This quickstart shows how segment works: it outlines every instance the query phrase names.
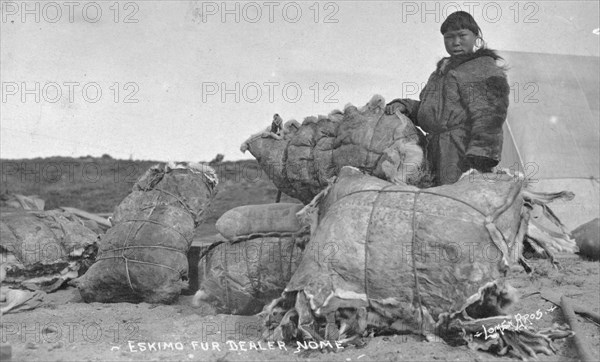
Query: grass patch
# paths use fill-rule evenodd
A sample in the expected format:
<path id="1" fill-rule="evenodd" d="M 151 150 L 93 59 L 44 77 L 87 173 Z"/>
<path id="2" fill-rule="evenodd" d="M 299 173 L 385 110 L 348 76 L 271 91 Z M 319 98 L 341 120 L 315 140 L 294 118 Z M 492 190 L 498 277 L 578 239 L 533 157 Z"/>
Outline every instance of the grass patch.
<path id="1" fill-rule="evenodd" d="M 2 182 L 0 182 L 0 193 L 14 193 L 26 195 L 37 195 L 46 201 L 46 209 L 50 210 L 63 206 L 74 207 L 94 213 L 110 213 L 129 194 L 135 182 L 150 166 L 161 162 L 149 161 L 115 160 L 109 157 L 95 158 L 90 157 L 82 158 L 53 157 L 47 158 L 12 160 L 0 160 Z M 214 223 L 225 212 L 240 205 L 274 203 L 278 191 L 255 160 L 221 162 L 213 166 L 219 178 L 217 193 L 213 202 L 211 215 L 198 232 L 203 235 L 215 234 Z M 300 202 L 283 194 L 281 202 Z"/>

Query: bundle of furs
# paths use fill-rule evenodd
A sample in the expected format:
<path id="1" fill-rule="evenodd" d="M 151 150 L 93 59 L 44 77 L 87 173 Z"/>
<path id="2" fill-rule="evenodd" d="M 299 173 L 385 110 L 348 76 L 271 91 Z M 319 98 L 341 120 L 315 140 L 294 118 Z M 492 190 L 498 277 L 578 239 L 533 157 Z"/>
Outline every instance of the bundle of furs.
<path id="1" fill-rule="evenodd" d="M 200 301 L 208 302 L 220 313 L 252 315 L 261 311 L 266 304 L 281 294 L 299 264 L 307 237 L 309 227 L 303 226 L 295 215 L 305 206 L 299 203 L 275 203 L 271 204 L 239 206 L 224 213 L 216 223 L 217 231 L 227 240 L 214 243 L 201 253 L 199 267 L 199 275 L 200 287 L 194 298 L 194 305 L 199 305 Z"/>
<path id="2" fill-rule="evenodd" d="M 61 210 L 31 211 L 22 210 L 3 214 L 0 219 L 0 265 L 6 274 L 5 283 L 33 290 L 40 290 L 46 292 L 52 292 L 62 287 L 67 282 L 85 273 L 94 262 L 98 248 L 99 235 L 85 225 L 84 221 L 72 214 Z"/>
<path id="3" fill-rule="evenodd" d="M 310 202 L 322 189 L 326 187 L 330 178 L 337 175 L 342 166 L 354 166 L 371 175 L 396 183 L 417 184 L 421 182 L 424 172 L 424 153 L 419 144 L 422 134 L 405 115 L 399 113 L 392 115 L 384 115 L 385 101 L 380 95 L 376 95 L 361 109 L 351 105 L 346 106 L 343 112 L 335 110 L 327 116 L 307 117 L 298 128 L 298 122 L 290 121 L 285 124 L 283 137 L 271 137 L 269 132 L 265 131 L 252 136 L 241 145 L 242 152 L 249 150 L 279 190 L 306 203 Z"/>
<path id="4" fill-rule="evenodd" d="M 512 319 L 505 310 L 517 300 L 516 291 L 505 282 L 505 275 L 514 263 L 527 264 L 522 256 L 523 242 L 527 238 L 531 205 L 543 205 L 556 198 L 569 197 L 569 193 L 539 194 L 528 192 L 523 178 L 505 174 L 496 174 L 494 182 L 490 182 L 490 177 L 476 172 L 466 173 L 456 184 L 424 189 L 408 185 L 398 185 L 363 173 L 353 167 L 344 167 L 336 182 L 322 192 L 298 216 L 304 220 L 309 220 L 313 229 L 310 243 L 315 250 L 334 244 L 338 251 L 334 258 L 325 259 L 319 254 L 306 253 L 280 298 L 273 300 L 262 312 L 266 328 L 264 338 L 278 340 L 342 340 L 347 342 L 374 334 L 415 332 L 430 336 L 436 335 L 448 341 L 469 343 L 470 347 L 523 356 L 553 352 L 552 338 L 569 336 L 571 332 L 558 328 L 541 331 L 523 331 L 509 326 L 491 340 L 478 342 L 481 326 L 492 327 Z M 551 240 L 541 234 L 536 237 L 552 244 Z"/>
<path id="5" fill-rule="evenodd" d="M 115 209 L 112 226 L 102 238 L 96 261 L 84 275 L 76 281 L 81 295 L 86 302 L 124 302 L 173 303 L 178 297 L 182 289 L 187 288 L 188 270 L 187 254 L 191 245 L 195 229 L 206 219 L 218 180 L 213 168 L 200 164 L 169 164 L 152 166 L 135 184 L 132 191 Z"/>

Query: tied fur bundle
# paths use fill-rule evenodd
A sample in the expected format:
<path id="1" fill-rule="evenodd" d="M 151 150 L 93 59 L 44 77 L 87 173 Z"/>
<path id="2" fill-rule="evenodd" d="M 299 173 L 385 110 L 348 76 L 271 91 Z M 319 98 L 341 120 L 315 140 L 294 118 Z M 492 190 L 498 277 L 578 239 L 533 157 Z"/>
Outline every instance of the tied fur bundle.
<path id="1" fill-rule="evenodd" d="M 389 115 L 384 114 L 385 100 L 377 94 L 361 109 L 351 105 L 346 106 L 343 112 L 337 110 L 332 112 L 327 116 L 307 117 L 299 128 L 291 121 L 286 124 L 283 138 L 264 137 L 264 131 L 251 137 L 242 144 L 241 149 L 244 153 L 248 149 L 279 190 L 308 204 L 327 184 L 330 178 L 337 175 L 343 166 L 354 166 L 370 174 L 397 183 L 420 184 L 424 171 L 424 155 L 419 143 L 422 135 L 407 117 L 401 114 Z"/>

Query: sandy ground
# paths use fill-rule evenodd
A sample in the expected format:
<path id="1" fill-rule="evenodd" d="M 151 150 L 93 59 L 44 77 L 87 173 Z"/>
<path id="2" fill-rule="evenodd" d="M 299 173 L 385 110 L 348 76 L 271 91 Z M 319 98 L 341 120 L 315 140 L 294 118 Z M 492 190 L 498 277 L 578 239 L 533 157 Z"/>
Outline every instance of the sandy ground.
<path id="1" fill-rule="evenodd" d="M 176 305 L 163 305 L 119 303 L 114 304 L 84 303 L 76 288 L 70 288 L 47 295 L 45 304 L 34 310 L 7 314 L 2 317 L 1 340 L 12 347 L 12 361 L 134 361 L 141 360 L 174 361 L 223 361 L 302 360 L 331 361 L 430 360 L 508 361 L 513 359 L 469 350 L 466 346 L 451 347 L 442 342 L 425 342 L 416 335 L 385 336 L 372 338 L 361 348 L 352 346 L 332 352 L 321 349 L 297 349 L 295 345 L 280 346 L 264 342 L 258 343 L 261 325 L 257 317 L 250 316 L 216 315 L 209 305 L 191 307 L 191 296 L 181 296 Z M 599 262 L 581 261 L 578 257 L 572 255 L 560 259 L 562 270 L 554 270 L 545 259 L 532 261 L 535 271 L 531 276 L 521 271 L 512 271 L 509 282 L 520 291 L 522 298 L 510 311 L 514 313 L 534 313 L 539 309 L 543 316 L 530 325 L 537 329 L 565 322 L 561 309 L 541 298 L 539 291 L 547 290 L 566 295 L 595 312 L 600 312 L 600 291 Z M 578 316 L 578 320 L 593 357 L 600 360 L 600 326 Z M 557 341 L 558 354 L 550 356 L 538 355 L 539 361 L 562 361 L 577 360 L 577 353 L 572 339 Z"/>

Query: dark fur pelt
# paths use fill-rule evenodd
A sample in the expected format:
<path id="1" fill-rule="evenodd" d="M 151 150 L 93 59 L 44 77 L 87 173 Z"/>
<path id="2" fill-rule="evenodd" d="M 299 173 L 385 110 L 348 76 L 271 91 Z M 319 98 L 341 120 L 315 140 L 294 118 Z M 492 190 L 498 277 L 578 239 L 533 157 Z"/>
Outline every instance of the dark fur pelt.
<path id="1" fill-rule="evenodd" d="M 497 54 L 495 50 L 490 49 L 486 48 L 482 48 L 473 53 L 457 55 L 455 56 L 442 58 L 437 64 L 437 72 L 442 74 L 446 73 L 451 70 L 456 68 L 460 65 L 464 63 L 477 58 L 486 56 L 490 57 L 496 61 L 499 60 L 503 60 L 503 58 Z"/>

